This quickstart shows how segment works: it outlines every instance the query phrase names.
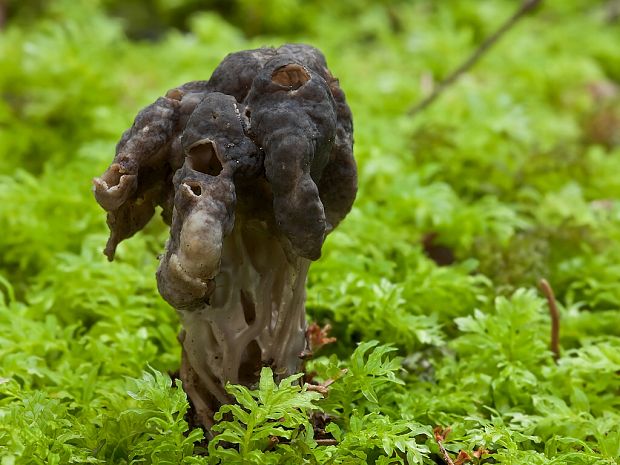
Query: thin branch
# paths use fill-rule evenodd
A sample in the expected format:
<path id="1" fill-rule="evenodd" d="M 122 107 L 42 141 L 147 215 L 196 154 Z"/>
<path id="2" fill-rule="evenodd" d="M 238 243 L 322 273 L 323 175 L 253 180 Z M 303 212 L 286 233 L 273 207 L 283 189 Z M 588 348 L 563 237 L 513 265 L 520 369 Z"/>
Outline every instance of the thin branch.
<path id="1" fill-rule="evenodd" d="M 329 386 L 335 382 L 339 378 L 348 372 L 348 369 L 341 369 L 338 377 L 334 379 L 328 379 L 322 383 L 318 384 L 314 384 L 308 383 L 305 384 L 306 390 L 312 392 L 317 392 L 326 397 L 329 391 Z"/>
<path id="2" fill-rule="evenodd" d="M 306 390 L 310 392 L 317 392 L 323 396 L 326 397 L 328 393 L 328 387 L 320 384 L 317 385 L 313 384 L 306 384 Z"/>
<path id="3" fill-rule="evenodd" d="M 451 430 L 449 427 L 445 429 L 439 426 L 438 426 L 433 429 L 434 437 L 443 456 L 444 461 L 448 465 L 454 465 L 454 463 L 450 457 L 447 451 L 443 445 L 443 441 L 445 441 L 446 437 Z"/>
<path id="4" fill-rule="evenodd" d="M 436 86 L 433 92 L 407 111 L 408 115 L 413 116 L 420 112 L 429 106 L 450 86 L 457 81 L 459 77 L 473 67 L 480 58 L 507 32 L 524 16 L 540 4 L 543 0 L 523 0 L 518 10 L 499 27 L 491 36 L 487 37 L 471 55 L 458 67 Z"/>
<path id="5" fill-rule="evenodd" d="M 541 289 L 547 300 L 551 319 L 551 336 L 550 349 L 553 354 L 553 357 L 556 363 L 560 356 L 559 334 L 560 328 L 560 317 L 554 293 L 549 283 L 546 279 L 541 279 L 539 283 Z"/>

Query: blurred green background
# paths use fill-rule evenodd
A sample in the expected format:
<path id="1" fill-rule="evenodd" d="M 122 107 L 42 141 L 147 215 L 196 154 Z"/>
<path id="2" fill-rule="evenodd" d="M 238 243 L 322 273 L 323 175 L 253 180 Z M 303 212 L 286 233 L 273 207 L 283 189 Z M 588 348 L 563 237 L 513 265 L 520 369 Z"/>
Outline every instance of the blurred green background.
<path id="1" fill-rule="evenodd" d="M 0 417 L 0 463 L 156 463 L 155 446 L 172 451 L 168 463 L 192 462 L 193 440 L 185 438 L 184 397 L 173 397 L 164 378 L 139 378 L 148 365 L 164 373 L 178 369 L 177 317 L 157 294 L 154 274 L 168 231 L 159 218 L 120 247 L 115 263 L 107 263 L 102 253 L 107 234 L 104 214 L 91 196 L 91 179 L 103 172 L 112 159 L 116 142 L 140 109 L 180 83 L 207 78 L 226 54 L 243 49 L 302 41 L 322 49 L 353 110 L 361 189 L 353 212 L 327 240 L 322 258 L 311 267 L 308 288 L 308 319 L 332 323 L 338 342 L 324 351 L 344 365 L 358 342 L 372 339 L 394 346 L 404 358 L 403 385 L 383 392 L 376 403 L 355 399 L 350 415 L 376 413 L 384 423 L 415 421 L 426 426 L 453 425 L 454 451 L 486 446 L 498 463 L 619 463 L 620 367 L 620 8 L 618 0 L 548 0 L 522 21 L 432 106 L 413 118 L 406 113 L 518 8 L 517 0 L 307 1 L 296 0 L 218 1 L 10 0 L 0 3 Z M 534 289 L 543 276 L 554 286 L 562 315 L 561 343 L 564 356 L 555 366 L 548 351 L 549 323 L 545 302 Z M 402 462 L 401 456 L 384 451 L 375 418 L 355 434 L 368 439 L 352 447 L 372 458 L 332 463 Z M 159 416 L 175 426 L 163 432 L 146 420 Z"/>

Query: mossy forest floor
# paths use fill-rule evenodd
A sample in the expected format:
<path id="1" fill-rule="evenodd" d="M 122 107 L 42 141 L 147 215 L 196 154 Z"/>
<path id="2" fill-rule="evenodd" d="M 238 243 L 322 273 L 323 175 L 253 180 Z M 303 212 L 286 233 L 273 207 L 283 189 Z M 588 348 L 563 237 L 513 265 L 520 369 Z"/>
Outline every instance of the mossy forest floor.
<path id="1" fill-rule="evenodd" d="M 0 39 L 0 464 L 108 463 L 113 464 L 412 464 L 475 463 L 532 464 L 620 464 L 620 7 L 617 0 L 549 0 L 523 20 L 433 105 L 413 118 L 406 113 L 518 7 L 510 0 L 443 1 L 297 0 L 175 1 L 58 0 L 27 2 L 8 1 Z M 177 316 L 157 294 L 154 274 L 168 231 L 159 218 L 119 248 L 117 259 L 109 264 L 101 252 L 107 237 L 105 216 L 91 194 L 91 179 L 103 171 L 113 157 L 115 144 L 138 110 L 181 82 L 208 78 L 216 64 L 230 51 L 302 41 L 322 48 L 353 109 L 360 188 L 354 210 L 325 243 L 323 257 L 310 268 L 307 310 L 309 320 L 331 325 L 337 341 L 322 348 L 307 365 L 317 382 L 333 379 L 328 397 L 301 389 L 291 378 L 276 387 L 266 369 L 256 391 L 230 387 L 240 404 L 229 408 L 216 428 L 221 434 L 205 448 L 201 429 L 188 430 L 186 396 L 169 379 L 180 363 Z M 555 292 L 560 315 L 559 359 L 553 359 L 549 305 L 538 285 L 545 277 Z"/>

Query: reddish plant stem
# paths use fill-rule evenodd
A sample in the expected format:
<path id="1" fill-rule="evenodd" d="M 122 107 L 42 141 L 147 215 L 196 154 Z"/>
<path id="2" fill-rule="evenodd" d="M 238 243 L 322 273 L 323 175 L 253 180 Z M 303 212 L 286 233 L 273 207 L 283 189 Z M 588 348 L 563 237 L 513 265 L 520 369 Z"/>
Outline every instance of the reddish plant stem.
<path id="1" fill-rule="evenodd" d="M 445 79 L 440 82 L 430 94 L 408 110 L 408 115 L 413 116 L 430 106 L 446 89 L 457 81 L 459 77 L 473 67 L 486 52 L 495 44 L 500 40 L 502 36 L 512 28 L 518 21 L 542 2 L 542 0 L 524 0 L 516 12 L 503 23 L 495 32 L 485 39 L 473 53 L 459 66 L 450 73 Z"/>
<path id="2" fill-rule="evenodd" d="M 560 356 L 559 334 L 560 328 L 560 317 L 554 293 L 548 281 L 542 278 L 539 283 L 541 289 L 547 300 L 551 319 L 551 330 L 550 349 L 553 354 L 553 357 L 556 363 Z"/>

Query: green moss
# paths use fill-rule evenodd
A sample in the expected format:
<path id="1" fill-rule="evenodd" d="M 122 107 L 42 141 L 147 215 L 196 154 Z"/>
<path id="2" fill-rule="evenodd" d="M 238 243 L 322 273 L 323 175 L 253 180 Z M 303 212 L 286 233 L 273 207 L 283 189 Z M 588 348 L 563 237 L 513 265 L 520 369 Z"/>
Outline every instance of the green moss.
<path id="1" fill-rule="evenodd" d="M 242 0 L 232 2 L 179 0 L 143 2 L 53 0 L 49 2 L 8 2 L 8 21 L 0 33 L 0 388 L 0 464 L 60 463 L 320 463 L 343 464 L 442 463 L 432 428 L 452 426 L 445 445 L 451 455 L 485 449 L 499 464 L 620 464 L 620 377 L 620 254 L 620 31 L 609 2 L 547 2 L 532 16 L 525 19 L 432 106 L 412 119 L 405 112 L 456 65 L 516 7 L 510 0 L 457 2 Z M 106 237 L 105 217 L 92 198 L 90 180 L 110 163 L 116 142 L 139 109 L 179 83 L 206 78 L 227 52 L 287 41 L 307 41 L 323 50 L 353 109 L 361 188 L 353 212 L 327 240 L 322 258 L 311 267 L 308 288 L 308 318 L 331 323 L 339 342 L 323 349 L 309 366 L 317 380 L 336 379 L 326 400 L 298 388 L 292 378 L 275 387 L 266 372 L 257 391 L 230 387 L 240 406 L 224 408 L 218 426 L 221 438 L 205 450 L 201 430 L 188 430 L 186 396 L 166 374 L 178 369 L 177 317 L 157 294 L 154 274 L 167 232 L 159 218 L 120 248 L 115 263 L 107 263 L 101 253 Z M 553 285 L 560 306 L 562 356 L 555 364 L 549 352 L 550 324 L 547 305 L 534 288 L 543 276 Z M 325 433 L 338 444 L 321 445 L 310 426 L 312 409 L 332 416 Z"/>

